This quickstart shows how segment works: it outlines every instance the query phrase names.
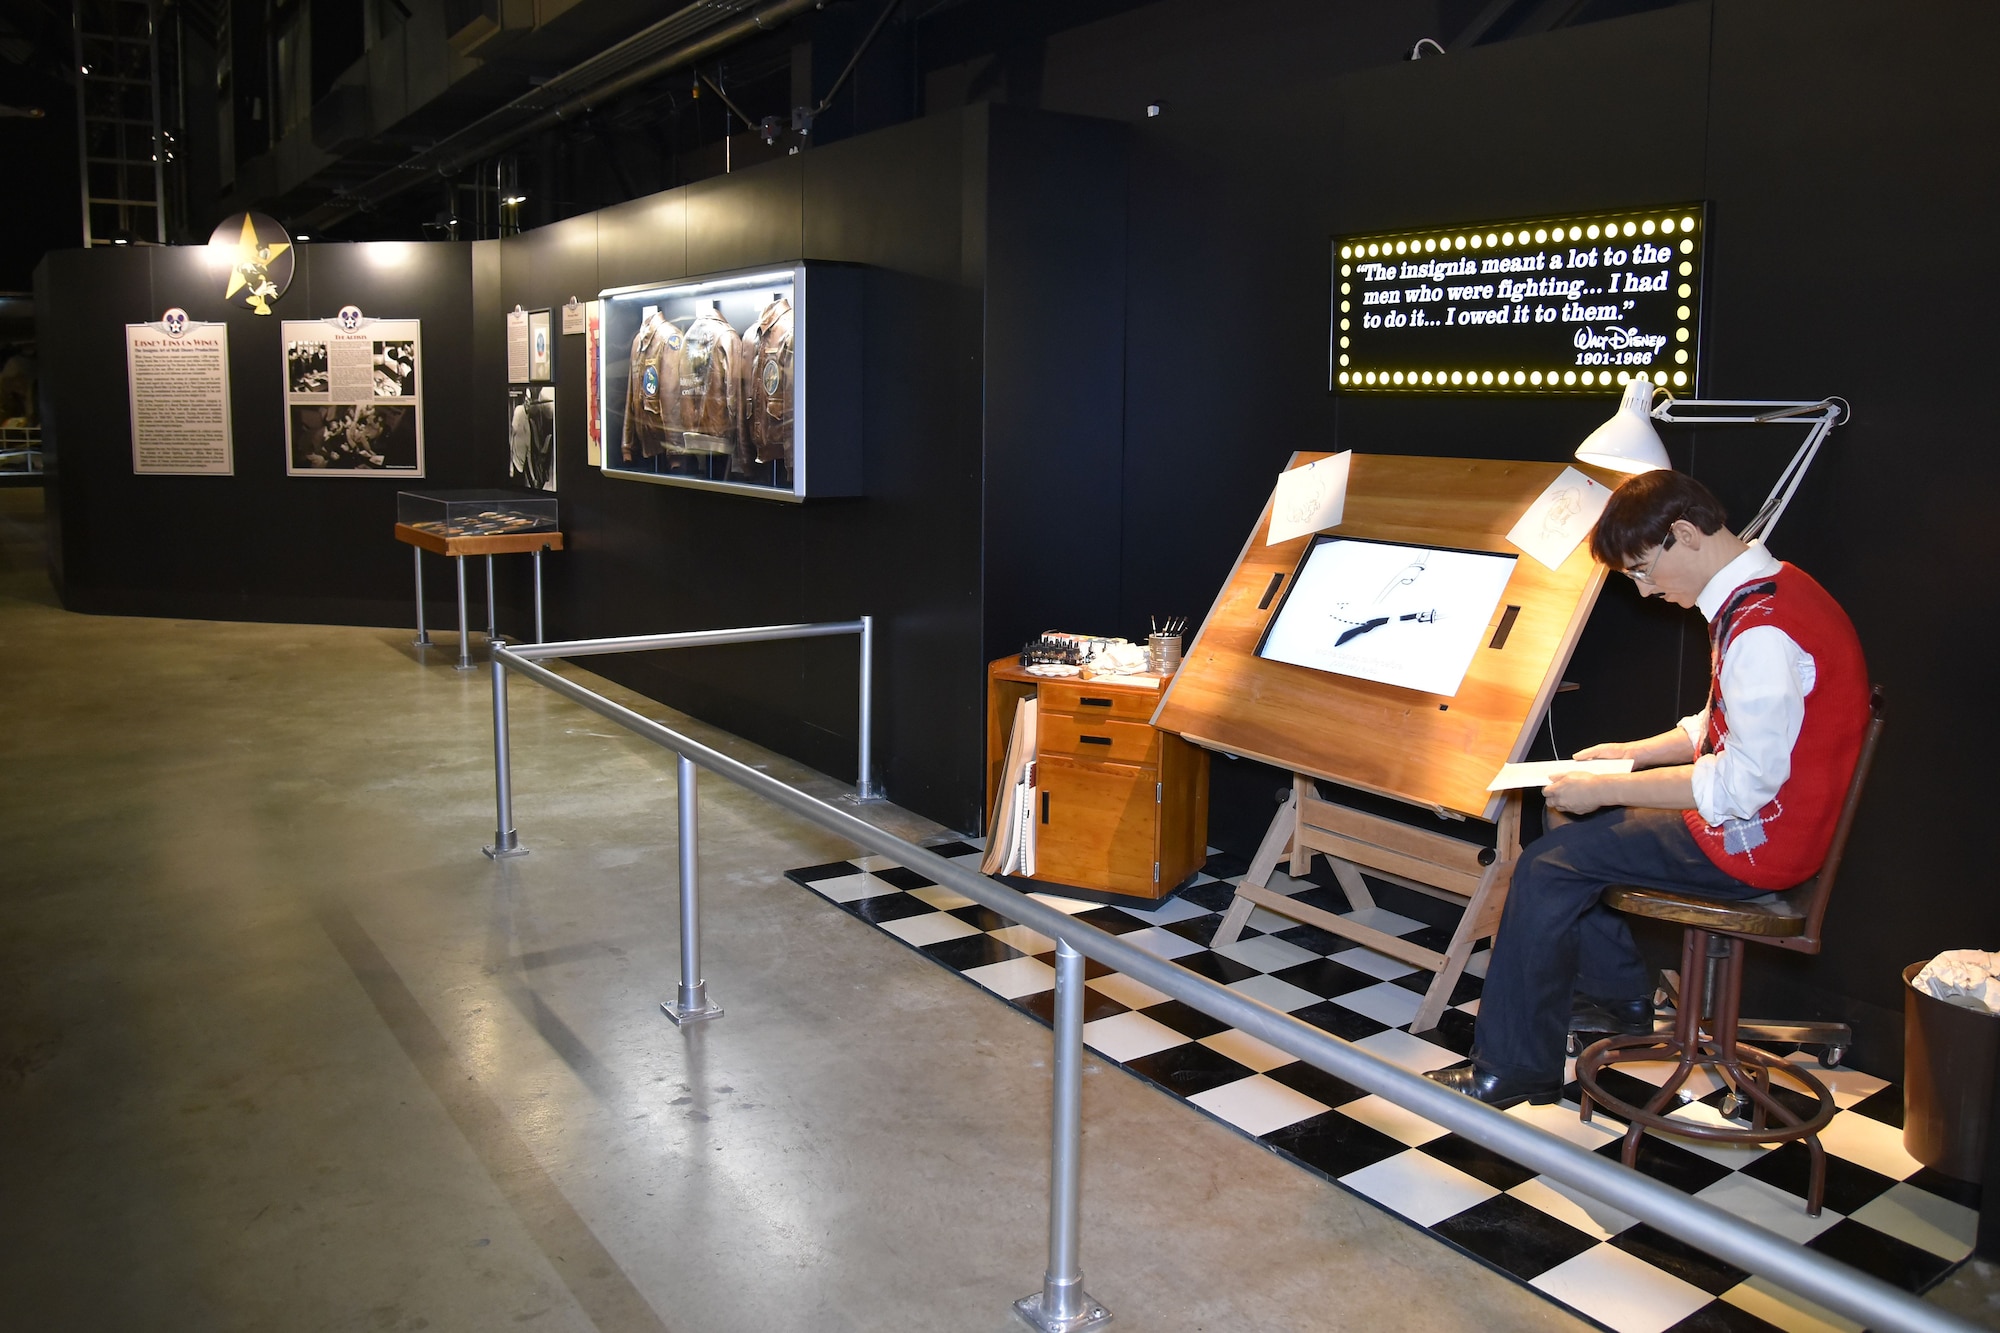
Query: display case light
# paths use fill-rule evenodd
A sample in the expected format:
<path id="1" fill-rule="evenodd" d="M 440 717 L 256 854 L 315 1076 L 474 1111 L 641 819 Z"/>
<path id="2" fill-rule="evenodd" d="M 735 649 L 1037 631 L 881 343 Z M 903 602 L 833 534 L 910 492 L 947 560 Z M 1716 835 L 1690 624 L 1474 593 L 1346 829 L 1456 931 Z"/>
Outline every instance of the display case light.
<path id="1" fill-rule="evenodd" d="M 1852 415 L 1845 401 L 1836 397 L 1819 400 L 1726 400 L 1676 399 L 1644 376 L 1631 381 L 1614 416 L 1591 433 L 1574 453 L 1577 460 L 1633 474 L 1671 466 L 1653 421 L 1677 424 L 1753 424 L 1810 423 L 1806 437 L 1779 476 L 1761 508 L 1739 534 L 1747 539 L 1767 536 L 1775 528 L 1831 429 Z M 1654 407 L 1653 398 L 1666 392 L 1665 401 Z"/>

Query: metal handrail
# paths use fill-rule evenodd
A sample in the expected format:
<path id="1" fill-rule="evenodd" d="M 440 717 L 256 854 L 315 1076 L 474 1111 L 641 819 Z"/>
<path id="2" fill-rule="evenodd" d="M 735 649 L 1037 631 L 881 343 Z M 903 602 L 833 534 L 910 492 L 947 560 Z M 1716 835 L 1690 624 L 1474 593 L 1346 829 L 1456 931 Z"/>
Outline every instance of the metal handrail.
<path id="1" fill-rule="evenodd" d="M 706 769 L 1057 942 L 1056 1042 L 1050 1262 L 1041 1292 L 1015 1306 L 1037 1328 L 1070 1332 L 1105 1323 L 1110 1314 L 1083 1292 L 1077 1258 L 1078 1111 L 1080 1098 L 1082 957 L 1092 958 L 1304 1061 L 1618 1209 L 1682 1241 L 1883 1333 L 1978 1333 L 1977 1326 L 1902 1290 L 1541 1129 L 1434 1083 L 1314 1026 L 1153 954 L 880 828 L 584 687 L 528 659 L 561 655 L 561 644 L 524 649 L 496 645 L 492 653 L 497 787 L 503 792 L 502 827 L 511 831 L 511 793 L 507 785 L 506 671 L 514 671 L 677 755 L 681 779 L 682 1007 L 692 998 L 711 1011 L 685 1015 L 688 1021 L 721 1013 L 708 1003 L 698 964 L 698 922 L 694 914 L 696 769 Z"/>

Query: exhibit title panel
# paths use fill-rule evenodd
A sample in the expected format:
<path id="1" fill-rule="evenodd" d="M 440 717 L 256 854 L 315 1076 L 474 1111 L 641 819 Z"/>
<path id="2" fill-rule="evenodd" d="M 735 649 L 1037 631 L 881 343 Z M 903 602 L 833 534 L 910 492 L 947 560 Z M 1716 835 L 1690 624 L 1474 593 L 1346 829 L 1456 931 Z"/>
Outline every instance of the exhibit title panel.
<path id="1" fill-rule="evenodd" d="M 1336 392 L 1603 394 L 1642 375 L 1683 395 L 1698 393 L 1700 296 L 1706 219 L 1701 204 L 1666 207 L 1334 238 L 1330 386 Z"/>

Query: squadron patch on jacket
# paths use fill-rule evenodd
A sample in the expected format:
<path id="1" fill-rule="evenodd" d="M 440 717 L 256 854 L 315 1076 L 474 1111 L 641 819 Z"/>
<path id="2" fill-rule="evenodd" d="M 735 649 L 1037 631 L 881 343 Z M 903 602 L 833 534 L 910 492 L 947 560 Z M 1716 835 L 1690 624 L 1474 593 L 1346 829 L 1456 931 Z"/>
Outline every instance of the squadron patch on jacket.
<path id="1" fill-rule="evenodd" d="M 761 379 L 763 392 L 767 395 L 776 395 L 782 382 L 783 370 L 778 361 L 773 358 L 766 360 L 762 368 Z"/>
<path id="2" fill-rule="evenodd" d="M 657 395 L 659 384 L 659 373 L 657 367 L 652 365 L 647 365 L 644 370 L 642 379 L 644 393 L 649 396 Z"/>

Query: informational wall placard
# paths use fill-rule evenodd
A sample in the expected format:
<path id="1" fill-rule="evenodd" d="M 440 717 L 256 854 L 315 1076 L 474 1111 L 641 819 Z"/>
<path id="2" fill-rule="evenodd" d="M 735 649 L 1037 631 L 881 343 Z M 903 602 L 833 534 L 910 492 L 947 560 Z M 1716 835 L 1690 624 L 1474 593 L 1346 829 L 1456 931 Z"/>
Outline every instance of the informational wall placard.
<path id="1" fill-rule="evenodd" d="M 519 307 L 507 314 L 506 343 L 508 383 L 513 384 L 527 384 L 530 380 L 530 362 L 531 354 L 528 312 Z"/>
<path id="2" fill-rule="evenodd" d="M 509 466 L 509 481 L 534 490 L 555 491 L 554 455 L 556 422 L 556 388 L 552 385 L 510 386 L 507 395 Z"/>
<path id="3" fill-rule="evenodd" d="M 551 312 L 547 309 L 530 312 L 528 318 L 530 348 L 529 379 L 538 383 L 547 382 L 553 379 L 553 337 L 551 327 Z"/>
<path id="4" fill-rule="evenodd" d="M 420 321 L 368 317 L 351 304 L 330 320 L 283 321 L 289 476 L 424 476 L 424 441 Z"/>
<path id="5" fill-rule="evenodd" d="M 1335 238 L 1334 242 L 1330 385 L 1337 392 L 1422 393 L 1607 394 L 1640 375 L 1684 394 L 1698 393 L 1700 307 L 1706 215 L 1700 204 Z"/>
<path id="6" fill-rule="evenodd" d="M 134 473 L 142 474 L 232 475 L 233 469 L 227 330 L 221 322 L 192 321 L 182 309 L 170 308 L 158 322 L 126 325 L 128 388 Z"/>

